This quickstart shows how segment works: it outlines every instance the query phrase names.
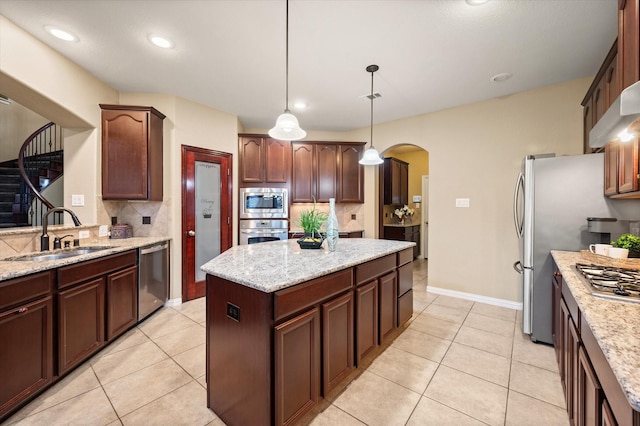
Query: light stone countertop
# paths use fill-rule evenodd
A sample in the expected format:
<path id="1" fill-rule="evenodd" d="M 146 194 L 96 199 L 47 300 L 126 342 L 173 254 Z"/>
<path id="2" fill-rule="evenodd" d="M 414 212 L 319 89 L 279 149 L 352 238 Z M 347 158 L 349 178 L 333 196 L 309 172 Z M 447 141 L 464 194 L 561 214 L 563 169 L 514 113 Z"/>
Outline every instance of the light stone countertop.
<path id="1" fill-rule="evenodd" d="M 80 240 L 80 248 L 85 247 L 108 247 L 107 249 L 81 255 L 56 260 L 46 261 L 21 261 L 0 259 L 0 282 L 14 278 L 34 273 L 57 268 L 67 265 L 102 257 L 170 240 L 170 238 L 164 237 L 134 237 L 123 239 L 112 239 L 96 242 L 85 242 L 85 240 Z M 61 252 L 65 251 L 65 248 L 60 250 L 52 250 L 48 252 L 37 252 L 43 254 Z"/>
<path id="2" fill-rule="evenodd" d="M 574 266 L 577 263 L 592 263 L 581 257 L 580 252 L 569 252 L 552 250 L 551 253 L 562 274 L 564 283 L 566 282 L 580 309 L 630 404 L 636 411 L 640 411 L 640 333 L 638 329 L 640 322 L 640 304 L 636 303 L 603 299 L 590 294 L 587 288 L 587 281 Z"/>
<path id="3" fill-rule="evenodd" d="M 294 239 L 255 244 L 235 246 L 203 265 L 201 269 L 206 273 L 268 293 L 273 292 L 393 253 L 413 247 L 415 243 L 380 239 L 353 238 L 339 240 L 335 252 L 330 252 L 325 241 L 320 249 L 301 249 Z"/>

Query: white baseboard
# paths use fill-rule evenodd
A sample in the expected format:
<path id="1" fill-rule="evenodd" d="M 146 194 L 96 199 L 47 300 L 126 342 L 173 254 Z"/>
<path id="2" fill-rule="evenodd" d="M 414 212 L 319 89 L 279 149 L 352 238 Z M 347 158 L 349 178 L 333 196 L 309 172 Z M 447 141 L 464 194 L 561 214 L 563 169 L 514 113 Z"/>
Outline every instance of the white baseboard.
<path id="1" fill-rule="evenodd" d="M 165 302 L 164 306 L 166 307 L 170 307 L 180 305 L 182 304 L 182 298 L 180 297 L 181 298 L 170 299 Z"/>
<path id="2" fill-rule="evenodd" d="M 452 290 L 440 288 L 427 285 L 427 291 L 436 294 L 459 298 L 488 304 L 517 310 L 522 310 L 524 305 L 520 302 L 517 302 L 484 296 Z"/>

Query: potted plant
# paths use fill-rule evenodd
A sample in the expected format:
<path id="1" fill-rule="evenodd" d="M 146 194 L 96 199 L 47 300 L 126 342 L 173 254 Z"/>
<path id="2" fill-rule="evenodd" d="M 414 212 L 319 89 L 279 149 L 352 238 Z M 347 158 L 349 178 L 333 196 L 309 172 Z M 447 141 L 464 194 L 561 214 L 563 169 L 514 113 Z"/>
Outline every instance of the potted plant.
<path id="1" fill-rule="evenodd" d="M 629 254 L 628 257 L 633 258 L 640 258 L 640 237 L 628 233 L 620 236 L 616 241 L 612 241 L 611 244 L 614 247 L 624 248 L 629 250 Z"/>
<path id="2" fill-rule="evenodd" d="M 314 198 L 313 208 L 302 211 L 298 220 L 298 223 L 304 232 L 304 237 L 297 241 L 301 248 L 320 248 L 324 238 L 320 232 L 320 228 L 328 218 L 327 213 L 317 210 L 315 200 Z"/>

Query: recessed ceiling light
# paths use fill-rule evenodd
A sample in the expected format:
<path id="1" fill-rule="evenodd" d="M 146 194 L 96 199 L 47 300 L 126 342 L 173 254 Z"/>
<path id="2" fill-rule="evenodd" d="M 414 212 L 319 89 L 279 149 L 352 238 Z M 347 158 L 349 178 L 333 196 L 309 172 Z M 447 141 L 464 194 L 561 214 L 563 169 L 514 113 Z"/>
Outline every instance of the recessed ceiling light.
<path id="1" fill-rule="evenodd" d="M 174 47 L 174 43 L 170 40 L 164 37 L 158 35 L 152 34 L 151 33 L 148 37 L 150 42 L 155 45 L 162 48 L 169 49 Z"/>
<path id="2" fill-rule="evenodd" d="M 491 79 L 492 82 L 497 82 L 495 83 L 502 82 L 503 82 L 511 78 L 513 74 L 509 73 L 499 73 L 501 74 L 494 75 Z"/>
<path id="3" fill-rule="evenodd" d="M 79 41 L 79 38 L 72 33 L 53 26 L 45 26 L 45 30 L 57 38 L 66 41 L 75 42 Z"/>
<path id="4" fill-rule="evenodd" d="M 297 102 L 293 104 L 293 107 L 296 109 L 305 109 L 307 106 L 308 105 L 304 102 Z"/>
<path id="5" fill-rule="evenodd" d="M 466 0 L 466 3 L 472 6 L 476 6 L 481 5 L 488 2 L 488 0 Z"/>

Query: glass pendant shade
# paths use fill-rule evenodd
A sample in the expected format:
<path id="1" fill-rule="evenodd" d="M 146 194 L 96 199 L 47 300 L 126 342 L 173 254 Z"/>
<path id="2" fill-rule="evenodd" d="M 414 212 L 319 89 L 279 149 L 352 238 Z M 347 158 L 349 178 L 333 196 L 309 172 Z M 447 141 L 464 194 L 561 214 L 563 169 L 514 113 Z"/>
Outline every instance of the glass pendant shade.
<path id="1" fill-rule="evenodd" d="M 285 112 L 278 116 L 275 126 L 268 131 L 269 136 L 275 139 L 290 141 L 300 140 L 308 134 L 302 129 L 300 127 L 297 118 L 286 109 Z"/>
<path id="2" fill-rule="evenodd" d="M 359 160 L 359 163 L 363 165 L 377 165 L 383 163 L 383 161 L 380 157 L 379 154 L 376 149 L 372 146 L 365 151 L 361 160 Z"/>

